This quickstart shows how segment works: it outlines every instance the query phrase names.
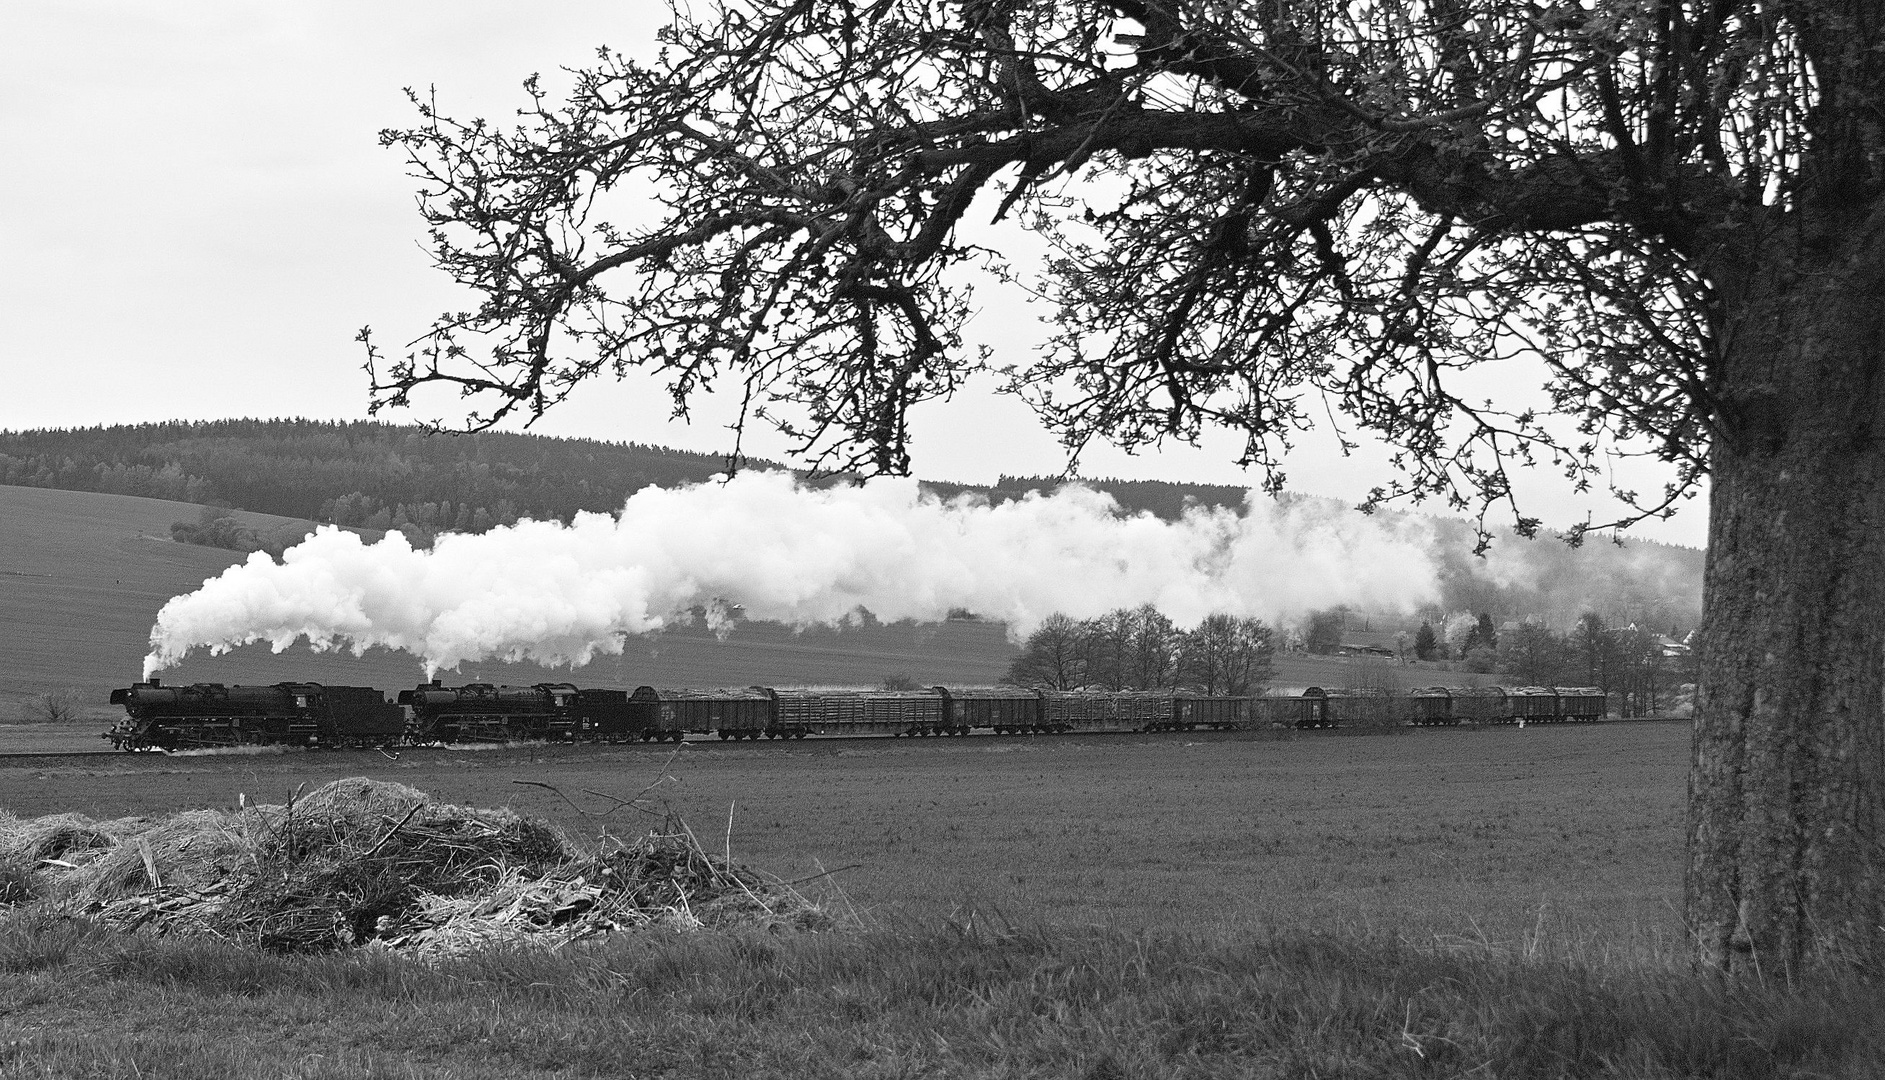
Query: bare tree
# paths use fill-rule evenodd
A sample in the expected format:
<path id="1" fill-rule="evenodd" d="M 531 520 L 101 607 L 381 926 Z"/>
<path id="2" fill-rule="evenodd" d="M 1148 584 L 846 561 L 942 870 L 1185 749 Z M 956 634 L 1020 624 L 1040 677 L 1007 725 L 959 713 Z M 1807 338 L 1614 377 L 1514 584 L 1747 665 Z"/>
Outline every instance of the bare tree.
<path id="1" fill-rule="evenodd" d="M 1239 696 L 1257 693 L 1271 676 L 1275 650 L 1273 632 L 1260 620 L 1219 613 L 1208 616 L 1194 629 L 1183 634 L 1180 642 L 1179 665 L 1181 683 L 1206 694 Z"/>
<path id="2" fill-rule="evenodd" d="M 1531 622 L 1521 622 L 1516 628 L 1501 639 L 1497 652 L 1497 669 L 1508 673 L 1518 682 L 1526 685 L 1547 686 L 1561 683 L 1569 648 L 1568 643 L 1543 625 Z"/>
<path id="3" fill-rule="evenodd" d="M 1005 680 L 1012 684 L 1062 690 L 1077 688 L 1087 682 L 1085 666 L 1086 644 L 1083 624 L 1059 612 L 1047 617 L 1029 637 L 1021 653 L 1011 665 Z"/>
<path id="4" fill-rule="evenodd" d="M 1580 618 L 1571 635 L 1573 649 L 1582 667 L 1585 684 L 1608 692 L 1616 662 L 1616 650 L 1613 637 L 1601 616 L 1594 612 L 1586 612 Z"/>
<path id="5" fill-rule="evenodd" d="M 1135 626 L 1135 616 L 1132 610 L 1123 608 L 1080 623 L 1084 650 L 1085 685 L 1102 689 L 1122 689 L 1128 684 L 1127 668 Z"/>
<path id="6" fill-rule="evenodd" d="M 1171 620 L 1151 605 L 1146 604 L 1132 612 L 1132 629 L 1126 661 L 1127 688 L 1142 690 L 1159 689 L 1174 685 L 1175 680 L 1179 634 Z"/>
<path id="7" fill-rule="evenodd" d="M 589 376 L 639 364 L 665 373 L 679 413 L 708 384 L 736 387 L 752 416 L 779 426 L 815 466 L 908 470 L 908 410 L 993 362 L 960 346 L 974 268 L 1011 271 L 962 224 L 995 216 L 1037 230 L 1057 252 L 1034 284 L 1056 326 L 1042 354 L 1003 369 L 1076 455 L 1096 437 L 1134 448 L 1227 425 L 1272 490 L 1291 434 L 1326 417 L 1345 441 L 1369 431 L 1400 450 L 1373 502 L 1404 496 L 1507 509 L 1527 534 L 1539 525 L 1513 503 L 1509 468 L 1538 460 L 1588 483 L 1611 451 L 1646 450 L 1672 467 L 1663 491 L 1620 493 L 1634 518 L 1671 512 L 1710 475 L 1711 533 L 1691 787 L 1686 913 L 1701 958 L 1717 965 L 1778 970 L 1821 957 L 1880 953 L 1885 910 L 1885 664 L 1885 529 L 1885 419 L 1885 304 L 1885 16 L 1876 0 L 1663 0 L 1227 3 L 1198 0 L 713 0 L 681 8 L 652 64 L 605 52 L 558 104 L 533 82 L 516 125 L 452 119 L 422 100 L 420 126 L 382 136 L 409 156 L 439 267 L 483 299 L 440 320 L 391 364 L 368 345 L 377 408 L 435 383 L 473 396 L 472 427 L 549 408 Z M 1484 403 L 1458 376 L 1522 353 L 1546 367 L 1548 402 Z M 642 192 L 649 214 L 624 209 L 625 191 Z"/>

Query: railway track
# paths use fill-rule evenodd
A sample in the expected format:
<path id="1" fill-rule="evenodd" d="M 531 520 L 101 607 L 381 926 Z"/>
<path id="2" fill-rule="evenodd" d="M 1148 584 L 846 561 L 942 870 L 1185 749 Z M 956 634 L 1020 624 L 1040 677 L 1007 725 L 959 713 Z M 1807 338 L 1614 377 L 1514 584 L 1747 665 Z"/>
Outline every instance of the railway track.
<path id="1" fill-rule="evenodd" d="M 588 755 L 598 752 L 621 751 L 650 755 L 671 753 L 677 747 L 674 743 L 633 741 L 616 743 L 523 742 L 502 744 L 480 744 L 407 746 L 388 751 L 369 749 L 313 749 L 262 747 L 214 750 L 124 752 L 110 749 L 49 749 L 0 753 L 0 769 L 80 764 L 96 765 L 104 761 L 230 761 L 252 756 L 283 757 L 304 752 L 323 760 L 447 759 L 482 754 Z M 1139 738 L 1160 743 L 1177 737 L 1187 741 L 1216 741 L 1272 729 L 1253 729 L 1240 731 L 1202 729 L 1186 732 L 1094 731 L 1047 734 L 1000 734 L 981 732 L 965 736 L 921 740 L 889 735 L 817 735 L 787 743 L 795 747 L 889 744 L 915 741 L 951 744 L 1092 738 L 1115 740 Z M 722 747 L 755 750 L 774 745 L 773 741 L 722 740 L 711 735 L 691 735 L 680 745 L 703 749 Z M 1684 717 L 1632 717 L 1593 721 L 1608 724 L 1690 722 Z M 1516 726 L 1467 724 L 1449 728 L 1426 728 L 1421 730 L 1443 731 Z M 1353 734 L 1354 728 L 1323 729 L 1324 734 Z M 1273 734 L 1312 734 L 1279 728 Z"/>
<path id="2" fill-rule="evenodd" d="M 317 749 L 263 747 L 210 750 L 124 752 L 112 749 L 57 751 L 0 752 L 0 768 L 79 763 L 95 765 L 107 760 L 124 762 L 235 761 L 253 757 L 279 758 L 305 754 L 319 761 L 357 761 L 429 759 L 442 760 L 482 755 L 546 754 L 580 756 L 613 751 L 662 756 L 675 751 L 677 744 L 635 741 L 615 743 L 520 742 L 516 743 L 407 746 L 385 751 L 359 748 Z M 1181 736 L 1184 741 L 1216 740 L 1251 734 L 1246 731 L 1201 730 L 1181 733 L 1161 732 L 1108 731 L 1043 734 L 1005 734 L 979 733 L 964 737 L 917 739 L 886 735 L 824 735 L 786 742 L 722 740 L 711 735 L 688 737 L 680 746 L 705 750 L 724 748 L 753 751 L 813 748 L 936 742 L 947 745 L 1098 738 L 1109 740 L 1141 739 L 1162 743 Z"/>

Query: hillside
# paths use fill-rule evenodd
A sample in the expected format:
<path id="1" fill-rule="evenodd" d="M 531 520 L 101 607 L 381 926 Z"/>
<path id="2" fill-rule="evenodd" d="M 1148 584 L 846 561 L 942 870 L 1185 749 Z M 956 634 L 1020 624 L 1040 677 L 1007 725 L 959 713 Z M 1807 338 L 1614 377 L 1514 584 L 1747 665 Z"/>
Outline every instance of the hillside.
<path id="1" fill-rule="evenodd" d="M 376 423 L 244 419 L 208 422 L 176 422 L 91 428 L 0 432 L 0 484 L 106 493 L 227 506 L 261 513 L 377 529 L 400 527 L 416 538 L 449 529 L 477 532 L 524 517 L 570 519 L 577 511 L 614 511 L 636 489 L 703 481 L 726 468 L 723 458 L 646 446 L 492 432 L 461 436 L 429 435 L 417 428 Z"/>
<path id="2" fill-rule="evenodd" d="M 0 721 L 20 715 L 37 694 L 67 688 L 78 690 L 88 716 L 111 716 L 106 695 L 138 678 L 150 628 L 161 605 L 243 558 L 233 551 L 175 543 L 169 538 L 172 521 L 195 521 L 201 508 L 193 504 L 120 495 L 0 486 Z M 463 671 L 462 678 L 526 684 L 570 679 L 605 686 L 774 684 L 875 685 L 896 674 L 925 683 L 989 684 L 1005 671 L 1013 653 L 1001 626 L 965 620 L 928 627 L 893 625 L 796 634 L 777 625 L 749 624 L 723 643 L 704 631 L 690 628 L 631 642 L 624 658 L 607 657 L 576 674 L 525 665 L 486 663 Z M 395 689 L 417 684 L 423 675 L 411 656 L 375 649 L 359 659 L 346 654 L 315 654 L 300 645 L 278 656 L 259 643 L 219 657 L 196 656 L 161 676 L 172 682 L 267 683 L 304 680 Z M 294 519 L 243 512 L 236 516 L 260 530 L 292 523 Z"/>

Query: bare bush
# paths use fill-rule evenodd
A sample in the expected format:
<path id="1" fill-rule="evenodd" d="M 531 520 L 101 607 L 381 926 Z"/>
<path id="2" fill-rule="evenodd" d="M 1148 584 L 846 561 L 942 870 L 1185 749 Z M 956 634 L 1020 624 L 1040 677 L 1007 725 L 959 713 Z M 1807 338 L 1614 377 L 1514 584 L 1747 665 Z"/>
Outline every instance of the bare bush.
<path id="1" fill-rule="evenodd" d="M 77 688 L 67 687 L 35 695 L 28 700 L 25 718 L 30 722 L 63 723 L 79 719 L 79 709 L 84 703 L 84 693 Z"/>

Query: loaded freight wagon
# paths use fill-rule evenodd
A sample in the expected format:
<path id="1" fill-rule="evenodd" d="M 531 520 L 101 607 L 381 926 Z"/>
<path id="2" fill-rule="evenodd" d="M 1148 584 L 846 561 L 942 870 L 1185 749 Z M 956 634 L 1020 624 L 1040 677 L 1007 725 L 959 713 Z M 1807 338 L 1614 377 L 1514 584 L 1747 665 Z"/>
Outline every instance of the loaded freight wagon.
<path id="1" fill-rule="evenodd" d="M 784 737 L 801 738 L 808 734 L 837 735 L 889 734 L 894 736 L 954 733 L 945 710 L 946 695 L 939 689 L 904 691 L 812 690 L 786 690 L 754 688 L 770 696 L 773 707 L 773 726 Z"/>
<path id="2" fill-rule="evenodd" d="M 1248 697 L 1220 697 L 1189 693 L 1173 694 L 1173 710 L 1170 723 L 1170 730 L 1190 730 L 1201 728 L 1216 730 L 1233 730 L 1248 727 L 1252 714 L 1252 699 Z"/>
<path id="3" fill-rule="evenodd" d="M 1120 731 L 1163 730 L 1173 725 L 1174 691 L 1041 691 L 1043 729 L 1056 732 L 1077 731 Z"/>
<path id="4" fill-rule="evenodd" d="M 1034 690 L 1015 686 L 957 688 L 933 687 L 945 697 L 945 724 L 956 733 L 966 733 L 974 729 L 986 729 L 998 734 L 1013 734 L 1037 730 L 1041 715 L 1041 695 Z"/>
<path id="5" fill-rule="evenodd" d="M 770 696 L 756 688 L 716 689 L 661 688 L 642 685 L 628 699 L 634 726 L 643 740 L 680 742 L 687 733 L 716 734 L 723 740 L 738 739 L 755 740 L 763 736 L 778 738 Z"/>

